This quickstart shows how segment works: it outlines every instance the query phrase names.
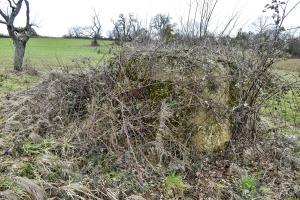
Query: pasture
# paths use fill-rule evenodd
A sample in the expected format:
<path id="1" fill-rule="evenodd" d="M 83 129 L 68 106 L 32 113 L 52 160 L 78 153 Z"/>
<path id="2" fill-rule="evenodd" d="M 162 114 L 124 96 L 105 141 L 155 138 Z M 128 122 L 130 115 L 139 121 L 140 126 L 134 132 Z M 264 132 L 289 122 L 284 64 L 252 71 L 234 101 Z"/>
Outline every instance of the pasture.
<path id="1" fill-rule="evenodd" d="M 94 65 L 108 58 L 110 52 L 113 48 L 111 41 L 99 41 L 99 47 L 90 47 L 91 40 L 87 39 L 75 39 L 53 38 L 33 38 L 29 40 L 24 59 L 24 71 L 19 73 L 13 72 L 13 65 L 14 47 L 11 39 L 7 38 L 0 38 L 0 96 L 17 90 L 30 87 L 34 83 L 38 81 L 42 75 L 47 73 L 52 70 L 61 70 L 65 71 L 74 70 L 74 68 L 78 68 L 85 67 L 89 65 Z"/>
<path id="2" fill-rule="evenodd" d="M 300 74 L 300 59 L 298 58 L 290 58 L 292 59 L 283 60 L 278 62 L 274 64 L 275 69 L 281 70 L 284 71 L 292 72 Z"/>
<path id="3" fill-rule="evenodd" d="M 52 38 L 31 38 L 27 45 L 24 62 L 25 66 L 33 67 L 38 69 L 43 70 L 74 65 L 74 63 L 84 60 L 88 60 L 91 62 L 97 62 L 107 55 L 111 47 L 112 41 L 99 41 L 100 47 L 91 47 L 90 45 L 91 41 L 88 39 L 74 39 Z M 13 44 L 11 39 L 7 38 L 0 38 L 0 70 L 11 69 L 13 64 L 13 59 L 14 49 Z"/>

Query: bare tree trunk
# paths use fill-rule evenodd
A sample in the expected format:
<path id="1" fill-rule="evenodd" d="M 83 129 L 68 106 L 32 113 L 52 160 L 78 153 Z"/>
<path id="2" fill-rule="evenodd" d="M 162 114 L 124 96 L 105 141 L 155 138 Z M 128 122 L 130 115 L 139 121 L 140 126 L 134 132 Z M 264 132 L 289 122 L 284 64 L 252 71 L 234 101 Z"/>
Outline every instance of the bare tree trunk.
<path id="1" fill-rule="evenodd" d="M 27 41 L 20 40 L 16 39 L 17 40 L 14 40 L 15 51 L 14 60 L 14 69 L 18 71 L 21 71 L 22 70 L 23 60 L 24 58 L 26 45 Z"/>
<path id="2" fill-rule="evenodd" d="M 91 44 L 91 46 L 99 46 L 97 39 L 97 37 L 93 37 Z"/>
<path id="3" fill-rule="evenodd" d="M 15 47 L 14 64 L 14 69 L 18 71 L 22 71 L 23 60 L 25 52 L 26 44 L 30 37 L 32 33 L 32 24 L 30 24 L 30 10 L 29 1 L 27 0 L 22 0 L 14 1 L 8 0 L 6 1 L 9 3 L 9 7 L 6 13 L 4 11 L 0 9 L 0 24 L 6 24 L 9 35 L 13 41 Z M 26 26 L 24 27 L 18 27 L 14 26 L 14 22 L 16 17 L 17 17 L 21 10 L 23 2 L 26 6 Z"/>

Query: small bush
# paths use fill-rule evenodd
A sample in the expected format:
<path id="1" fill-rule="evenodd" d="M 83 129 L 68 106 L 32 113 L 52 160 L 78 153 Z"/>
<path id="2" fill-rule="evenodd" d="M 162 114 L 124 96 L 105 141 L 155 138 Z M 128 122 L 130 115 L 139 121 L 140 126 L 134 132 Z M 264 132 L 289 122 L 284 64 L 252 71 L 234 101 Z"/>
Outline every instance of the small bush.
<path id="1" fill-rule="evenodd" d="M 34 179 L 35 178 L 34 169 L 34 168 L 31 163 L 27 162 L 25 163 L 23 163 L 20 167 L 17 172 L 17 175 L 22 177 L 26 177 L 30 179 Z"/>
<path id="2" fill-rule="evenodd" d="M 182 176 L 172 175 L 165 178 L 163 183 L 165 188 L 165 196 L 168 198 L 178 197 L 182 197 L 184 192 L 187 188 L 186 184 L 183 181 Z"/>
<path id="3" fill-rule="evenodd" d="M 52 141 L 46 140 L 42 142 L 37 144 L 31 143 L 24 143 L 21 147 L 21 152 L 26 155 L 37 155 L 42 153 L 46 150 L 51 148 L 51 147 L 54 143 Z"/>
<path id="4" fill-rule="evenodd" d="M 251 176 L 243 176 L 240 181 L 239 184 L 239 189 L 240 195 L 244 198 L 252 198 L 256 193 L 256 182 L 255 177 Z"/>

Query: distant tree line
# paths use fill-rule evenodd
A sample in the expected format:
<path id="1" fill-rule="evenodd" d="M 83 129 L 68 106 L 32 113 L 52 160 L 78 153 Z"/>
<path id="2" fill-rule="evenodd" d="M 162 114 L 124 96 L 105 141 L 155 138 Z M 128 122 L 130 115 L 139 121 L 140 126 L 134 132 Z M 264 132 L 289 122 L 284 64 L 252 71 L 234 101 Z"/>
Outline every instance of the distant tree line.
<path id="1" fill-rule="evenodd" d="M 108 38 L 116 41 L 120 43 L 123 42 L 129 42 L 135 40 L 141 41 L 158 40 L 170 41 L 170 40 L 174 39 L 175 34 L 175 30 L 176 24 L 172 23 L 172 19 L 169 15 L 158 14 L 154 17 L 151 20 L 149 27 L 143 27 L 141 21 L 132 14 L 124 15 L 126 14 L 120 14 L 117 19 L 112 21 L 113 25 L 113 29 L 109 33 Z M 105 39 L 101 35 L 101 24 L 99 15 L 94 15 L 97 16 L 93 18 L 93 25 L 89 26 L 76 26 L 70 27 L 67 34 L 62 37 L 69 38 L 88 38 L 101 39 Z"/>
<path id="2" fill-rule="evenodd" d="M 298 38 L 292 38 L 288 40 L 288 53 L 289 53 L 294 57 L 300 58 L 300 37 L 296 37 Z"/>
<path id="3" fill-rule="evenodd" d="M 0 33 L 0 38 L 9 38 L 9 35 L 1 34 Z"/>
<path id="4" fill-rule="evenodd" d="M 162 14 L 158 14 L 151 19 L 149 25 L 143 26 L 140 20 L 132 14 L 121 14 L 114 20 L 112 20 L 113 28 L 109 33 L 109 38 L 119 43 L 135 41 L 140 42 L 149 42 L 156 41 L 164 43 L 176 42 L 197 44 L 198 41 L 209 38 L 216 42 L 221 42 L 225 38 L 229 38 L 232 42 L 245 43 L 254 38 L 261 38 L 266 41 L 273 37 L 278 37 L 278 32 L 285 32 L 282 22 L 285 20 L 280 17 L 280 8 L 286 9 L 286 3 L 278 0 L 272 0 L 271 3 L 266 5 L 265 10 L 270 10 L 274 11 L 271 19 L 272 23 L 269 23 L 269 19 L 261 17 L 254 25 L 253 32 L 244 33 L 241 29 L 236 37 L 232 37 L 232 32 L 237 28 L 239 16 L 238 12 L 232 14 L 232 16 L 225 19 L 224 27 L 220 26 L 218 31 L 212 31 L 212 18 L 219 0 L 213 0 L 209 1 L 203 0 L 189 0 L 188 15 L 180 18 L 180 25 L 174 23 L 169 15 Z M 30 0 L 17 0 L 15 1 L 7 0 L 7 9 L 0 8 L 0 23 L 6 26 L 9 36 L 12 40 L 15 48 L 14 63 L 14 69 L 20 71 L 22 68 L 26 45 L 31 36 L 38 36 L 33 27 L 35 26 L 30 19 Z M 70 28 L 68 32 L 64 37 L 75 38 L 88 38 L 92 39 L 91 46 L 98 46 L 98 39 L 103 39 L 102 35 L 102 24 L 100 14 L 94 10 L 89 26 L 75 26 Z M 287 51 L 293 56 L 299 56 L 299 37 L 287 37 L 285 38 L 276 38 L 276 40 L 281 42 L 288 46 Z M 15 26 L 14 22 L 16 18 L 20 13 L 23 3 L 25 7 L 25 13 L 24 17 L 26 23 L 21 27 Z M 300 2 L 299 0 L 289 11 L 293 11 Z M 291 13 L 283 13 L 284 18 Z M 4 34 L 0 37 L 6 37 Z"/>
<path id="5" fill-rule="evenodd" d="M 266 39 L 271 36 L 276 28 L 271 17 L 264 17 L 260 16 L 251 26 L 251 31 L 244 32 L 241 28 L 235 36 L 232 35 L 233 28 L 237 28 L 237 23 L 238 15 L 234 14 L 220 30 L 218 33 L 214 32 L 210 32 L 209 28 L 211 24 L 211 17 L 219 0 L 215 0 L 211 2 L 204 1 L 205 5 L 200 5 L 198 1 L 196 1 L 196 5 L 190 3 L 190 11 L 186 20 L 180 19 L 180 25 L 174 23 L 169 15 L 161 14 L 155 15 L 150 21 L 149 25 L 143 27 L 141 20 L 132 14 L 121 14 L 114 20 L 112 20 L 113 28 L 109 33 L 107 38 L 101 36 L 102 31 L 102 27 L 100 19 L 100 14 L 95 11 L 91 21 L 91 25 L 87 26 L 74 26 L 68 29 L 68 33 L 63 37 L 68 38 L 88 38 L 92 39 L 92 45 L 97 47 L 97 39 L 105 39 L 114 40 L 119 44 L 126 42 L 136 41 L 137 42 L 149 42 L 153 41 L 168 42 L 177 41 L 175 42 L 196 43 L 206 38 L 219 42 L 231 40 L 231 42 L 246 42 L 256 38 L 264 38 Z M 295 57 L 300 57 L 300 38 L 296 37 L 292 33 L 280 40 L 286 44 L 288 53 Z M 200 10 L 202 6 L 207 10 Z"/>

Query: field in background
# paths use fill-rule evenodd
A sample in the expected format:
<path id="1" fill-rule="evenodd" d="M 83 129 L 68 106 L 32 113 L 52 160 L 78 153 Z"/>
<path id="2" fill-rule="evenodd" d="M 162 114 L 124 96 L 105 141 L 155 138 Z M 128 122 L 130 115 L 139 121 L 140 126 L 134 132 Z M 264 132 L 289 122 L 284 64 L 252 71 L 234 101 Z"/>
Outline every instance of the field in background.
<path id="1" fill-rule="evenodd" d="M 87 60 L 91 62 L 97 62 L 107 55 L 112 47 L 112 41 L 99 41 L 100 47 L 90 47 L 91 40 L 87 39 L 73 39 L 51 38 L 33 38 L 29 40 L 27 45 L 25 57 L 25 66 L 34 67 L 41 70 L 55 68 L 60 67 L 71 66 L 83 60 Z M 13 64 L 13 60 L 14 48 L 12 42 L 9 38 L 0 38 L 0 70 L 7 69 L 11 69 Z"/>
<path id="2" fill-rule="evenodd" d="M 281 70 L 293 72 L 298 73 L 300 74 L 300 59 L 298 58 L 299 59 L 293 58 L 295 59 L 291 59 L 283 60 L 274 64 L 274 67 L 279 70 Z"/>
<path id="3" fill-rule="evenodd" d="M 300 74 L 300 59 L 287 59 L 274 64 L 274 72 L 279 76 L 291 83 L 295 83 L 294 87 L 293 89 L 289 89 L 284 92 L 277 95 L 267 101 L 265 109 L 263 111 L 266 117 L 273 121 L 275 128 L 278 124 L 282 124 L 286 123 L 286 125 L 282 130 L 284 133 L 289 134 L 296 135 L 300 141 L 300 92 L 299 88 Z"/>
<path id="4" fill-rule="evenodd" d="M 13 72 L 13 62 L 14 48 L 12 42 L 9 38 L 0 38 L 0 96 L 21 89 L 29 87 L 34 83 L 38 81 L 42 75 L 54 69 L 69 70 L 76 68 L 86 67 L 90 64 L 96 64 L 108 58 L 113 48 L 112 41 L 99 41 L 100 47 L 90 47 L 91 40 L 87 39 L 74 39 L 52 38 L 34 38 L 30 39 L 27 45 L 24 63 L 24 71 L 19 73 Z"/>

